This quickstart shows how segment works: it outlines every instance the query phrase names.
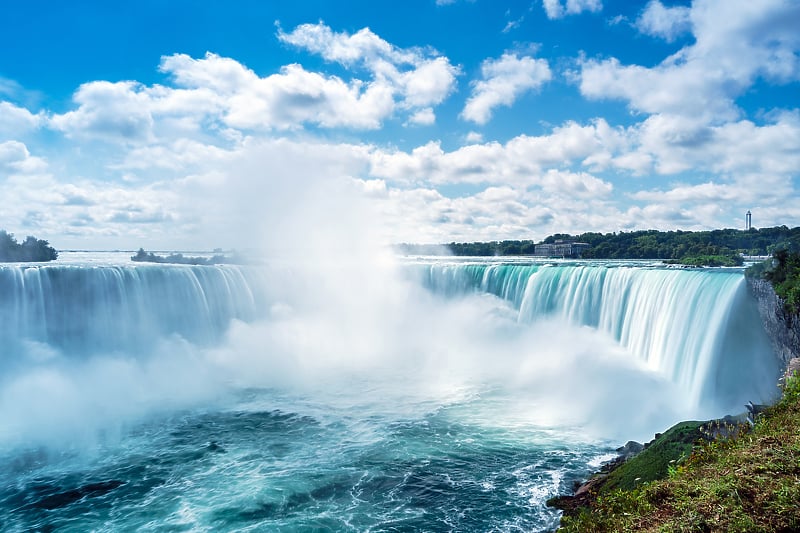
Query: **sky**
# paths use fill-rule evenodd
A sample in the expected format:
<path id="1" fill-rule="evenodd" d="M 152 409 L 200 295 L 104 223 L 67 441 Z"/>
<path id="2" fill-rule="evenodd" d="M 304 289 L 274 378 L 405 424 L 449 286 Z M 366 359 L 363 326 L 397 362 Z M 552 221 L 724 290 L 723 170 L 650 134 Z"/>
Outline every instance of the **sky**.
<path id="1" fill-rule="evenodd" d="M 800 3 L 796 0 L 698 0 L 691 2 L 596 0 L 440 0 L 374 1 L 140 0 L 136 2 L 0 0 L 0 229 L 46 239 L 58 249 L 204 250 L 290 242 L 335 243 L 364 238 L 382 242 L 435 243 L 543 238 L 555 233 L 742 228 L 749 209 L 755 227 L 800 226 Z"/>

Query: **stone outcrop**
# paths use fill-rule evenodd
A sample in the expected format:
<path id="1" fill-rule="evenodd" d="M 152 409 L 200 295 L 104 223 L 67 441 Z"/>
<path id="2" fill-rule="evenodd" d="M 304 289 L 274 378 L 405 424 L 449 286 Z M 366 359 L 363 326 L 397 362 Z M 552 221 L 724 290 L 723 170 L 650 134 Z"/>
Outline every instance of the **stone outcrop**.
<path id="1" fill-rule="evenodd" d="M 783 301 L 777 296 L 771 285 L 767 280 L 747 277 L 748 288 L 757 300 L 759 314 L 764 327 L 772 343 L 775 352 L 781 361 L 782 369 L 787 368 L 792 358 L 800 356 L 800 317 L 793 316 L 786 312 Z"/>
<path id="2" fill-rule="evenodd" d="M 791 377 L 795 375 L 800 375 L 800 357 L 795 357 L 789 361 L 788 365 L 784 373 L 781 377 L 778 383 L 782 390 L 785 387 L 787 380 Z"/>

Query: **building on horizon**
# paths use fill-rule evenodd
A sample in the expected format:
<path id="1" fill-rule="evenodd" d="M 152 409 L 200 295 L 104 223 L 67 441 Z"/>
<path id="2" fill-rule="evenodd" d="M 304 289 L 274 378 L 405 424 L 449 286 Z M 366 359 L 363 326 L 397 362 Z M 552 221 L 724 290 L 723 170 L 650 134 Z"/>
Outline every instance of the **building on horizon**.
<path id="1" fill-rule="evenodd" d="M 591 245 L 587 243 L 574 242 L 570 241 L 557 240 L 551 244 L 535 244 L 534 256 L 540 257 L 557 258 L 580 258 L 585 250 L 589 249 Z"/>

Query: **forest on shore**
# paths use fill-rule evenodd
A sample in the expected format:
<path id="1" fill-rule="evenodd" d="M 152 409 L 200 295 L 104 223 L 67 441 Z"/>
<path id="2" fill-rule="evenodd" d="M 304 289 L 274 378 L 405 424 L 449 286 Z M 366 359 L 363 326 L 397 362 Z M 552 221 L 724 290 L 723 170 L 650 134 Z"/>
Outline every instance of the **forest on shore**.
<path id="1" fill-rule="evenodd" d="M 398 249 L 404 254 L 439 255 L 443 253 L 459 256 L 515 256 L 534 255 L 535 244 L 552 244 L 558 241 L 586 243 L 591 246 L 582 253 L 583 259 L 644 259 L 665 260 L 690 264 L 713 264 L 712 260 L 706 261 L 702 259 L 729 259 L 734 264 L 741 264 L 741 256 L 767 256 L 778 250 L 800 251 L 800 227 L 790 228 L 784 225 L 776 227 L 746 230 L 724 229 L 705 231 L 670 231 L 648 230 L 606 233 L 590 232 L 579 234 L 554 234 L 539 242 L 531 240 L 514 240 L 460 243 L 454 242 L 442 245 L 401 244 Z"/>
<path id="2" fill-rule="evenodd" d="M 57 259 L 58 254 L 56 250 L 50 246 L 48 241 L 37 239 L 33 236 L 29 236 L 21 243 L 17 242 L 14 235 L 0 229 L 0 262 L 40 262 L 51 261 Z"/>

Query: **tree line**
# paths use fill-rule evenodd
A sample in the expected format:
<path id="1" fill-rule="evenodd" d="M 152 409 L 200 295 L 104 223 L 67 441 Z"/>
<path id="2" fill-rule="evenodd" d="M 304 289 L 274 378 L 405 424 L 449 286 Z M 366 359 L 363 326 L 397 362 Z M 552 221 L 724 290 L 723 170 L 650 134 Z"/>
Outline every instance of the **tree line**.
<path id="1" fill-rule="evenodd" d="M 58 254 L 56 250 L 49 245 L 48 241 L 29 236 L 22 242 L 18 243 L 13 234 L 10 234 L 4 230 L 0 230 L 0 262 L 38 262 L 51 261 L 57 259 Z"/>
<path id="2" fill-rule="evenodd" d="M 157 255 L 151 252 L 147 252 L 141 247 L 134 256 L 131 256 L 131 260 L 135 262 L 146 262 L 168 264 L 208 265 L 227 264 L 242 264 L 246 262 L 243 258 L 236 254 L 231 257 L 219 254 L 211 257 L 203 257 L 185 256 L 180 253 L 174 253 L 167 256 L 163 256 Z"/>
<path id="3" fill-rule="evenodd" d="M 800 227 L 790 228 L 783 226 L 747 230 L 725 229 L 706 231 L 668 231 L 648 230 L 606 233 L 589 232 L 580 234 L 555 234 L 547 237 L 539 244 L 552 244 L 559 240 L 588 243 L 591 247 L 583 252 L 583 257 L 591 259 L 658 259 L 689 262 L 694 259 L 711 258 L 738 258 L 742 255 L 767 256 L 780 249 L 800 249 Z M 445 245 L 424 245 L 404 244 L 399 247 L 402 253 L 432 255 L 444 253 L 460 256 L 502 256 L 533 255 L 537 243 L 532 240 L 506 240 L 502 241 L 460 243 L 453 242 Z"/>

